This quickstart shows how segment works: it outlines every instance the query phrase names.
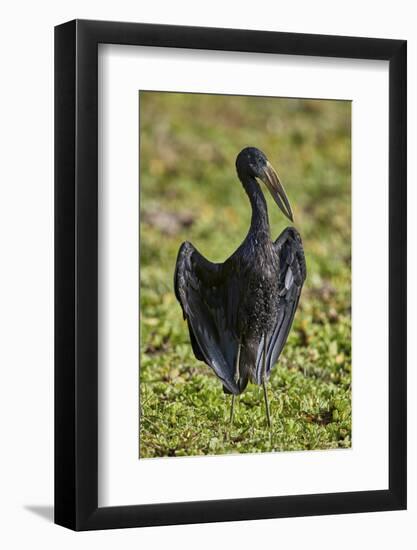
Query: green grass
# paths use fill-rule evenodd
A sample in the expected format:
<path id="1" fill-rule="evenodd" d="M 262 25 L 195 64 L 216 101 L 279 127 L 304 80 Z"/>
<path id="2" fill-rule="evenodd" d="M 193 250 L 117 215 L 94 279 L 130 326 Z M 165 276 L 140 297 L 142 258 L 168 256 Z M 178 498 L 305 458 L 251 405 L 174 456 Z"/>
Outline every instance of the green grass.
<path id="1" fill-rule="evenodd" d="M 350 102 L 298 100 L 142 92 L 140 96 L 141 130 L 141 168 L 140 309 L 141 313 L 140 388 L 140 457 L 174 456 L 290 450 L 346 448 L 351 446 L 351 308 L 350 159 Z M 292 330 L 278 364 L 273 369 L 269 386 L 273 427 L 270 433 L 266 425 L 262 388 L 250 384 L 244 394 L 237 399 L 233 428 L 229 427 L 230 396 L 224 395 L 221 384 L 208 366 L 194 358 L 189 342 L 188 332 L 173 291 L 173 275 L 178 248 L 184 240 L 190 240 L 210 261 L 224 261 L 239 245 L 247 233 L 250 217 L 249 202 L 235 174 L 234 164 L 237 153 L 248 144 L 263 150 L 280 175 L 292 204 L 296 226 L 302 235 L 306 256 L 308 274 Z M 288 224 L 268 194 L 272 238 L 276 237 Z"/>

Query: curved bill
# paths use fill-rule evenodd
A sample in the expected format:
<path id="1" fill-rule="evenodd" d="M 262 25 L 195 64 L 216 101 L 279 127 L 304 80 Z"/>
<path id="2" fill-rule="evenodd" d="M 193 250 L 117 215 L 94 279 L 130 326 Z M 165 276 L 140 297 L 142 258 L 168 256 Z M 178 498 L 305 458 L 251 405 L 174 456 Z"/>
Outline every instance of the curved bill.
<path id="1" fill-rule="evenodd" d="M 277 174 L 271 164 L 267 161 L 266 167 L 263 169 L 263 173 L 260 177 L 265 184 L 269 190 L 272 196 L 282 212 L 287 217 L 293 222 L 293 216 L 290 204 L 285 192 L 284 188 L 279 179 Z"/>

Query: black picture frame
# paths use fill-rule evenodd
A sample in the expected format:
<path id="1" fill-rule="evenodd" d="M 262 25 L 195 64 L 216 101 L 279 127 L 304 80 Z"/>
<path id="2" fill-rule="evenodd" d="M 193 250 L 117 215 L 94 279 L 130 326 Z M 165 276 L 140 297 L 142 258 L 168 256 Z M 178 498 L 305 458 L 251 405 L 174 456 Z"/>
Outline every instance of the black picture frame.
<path id="1" fill-rule="evenodd" d="M 332 514 L 406 509 L 406 41 L 212 28 L 204 28 L 96 21 L 75 20 L 55 27 L 55 523 L 76 530 L 85 530 Z M 386 60 L 389 64 L 389 489 L 328 494 L 317 494 L 110 507 L 98 507 L 98 353 L 97 346 L 98 324 L 98 70 L 98 46 L 102 43 L 347 58 Z"/>

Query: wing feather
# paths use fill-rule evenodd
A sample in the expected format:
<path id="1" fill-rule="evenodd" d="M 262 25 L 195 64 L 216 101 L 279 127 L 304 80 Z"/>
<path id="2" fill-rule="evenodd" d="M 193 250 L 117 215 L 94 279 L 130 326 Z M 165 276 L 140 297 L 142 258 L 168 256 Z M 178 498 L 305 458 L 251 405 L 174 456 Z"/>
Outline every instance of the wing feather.
<path id="1" fill-rule="evenodd" d="M 182 307 L 184 317 L 187 321 L 193 350 L 197 359 L 205 361 L 222 381 L 226 389 L 233 394 L 239 394 L 239 389 L 234 379 L 234 371 L 238 345 L 235 324 L 237 309 L 238 293 L 229 277 L 225 277 L 223 264 L 215 264 L 207 261 L 190 243 L 186 242 L 181 245 L 178 255 L 174 278 L 175 294 Z"/>
<path id="2" fill-rule="evenodd" d="M 286 342 L 298 305 L 302 287 L 306 278 L 306 263 L 301 238 L 297 230 L 292 227 L 287 227 L 280 235 L 274 243 L 274 247 L 279 259 L 279 301 L 277 318 L 273 329 L 267 336 L 267 347 L 266 370 L 267 376 L 269 376 L 271 369 L 278 359 Z M 263 338 L 258 348 L 256 373 L 259 380 L 262 366 L 262 354 L 264 343 Z"/>

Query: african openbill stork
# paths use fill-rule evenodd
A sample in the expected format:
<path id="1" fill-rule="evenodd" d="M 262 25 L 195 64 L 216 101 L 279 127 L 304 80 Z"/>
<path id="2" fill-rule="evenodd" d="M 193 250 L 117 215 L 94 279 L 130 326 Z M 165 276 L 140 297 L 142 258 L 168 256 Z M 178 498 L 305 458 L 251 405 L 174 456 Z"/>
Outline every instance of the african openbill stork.
<path id="1" fill-rule="evenodd" d="M 192 348 L 196 358 L 210 366 L 221 380 L 225 393 L 232 394 L 230 421 L 232 422 L 235 396 L 241 394 L 245 389 L 249 380 L 263 387 L 267 419 L 270 428 L 271 422 L 266 384 L 273 366 L 279 358 L 288 336 L 306 276 L 306 264 L 300 235 L 294 227 L 287 227 L 273 243 L 270 237 L 270 228 L 266 201 L 257 179 L 261 180 L 269 190 L 281 211 L 293 222 L 293 216 L 289 202 L 278 176 L 262 151 L 253 147 L 247 147 L 240 152 L 236 160 L 237 174 L 249 198 L 253 210 L 249 232 L 239 248 L 223 263 L 213 263 L 204 258 L 190 242 L 184 242 L 179 249 L 174 278 L 175 292 L 188 325 Z"/>

